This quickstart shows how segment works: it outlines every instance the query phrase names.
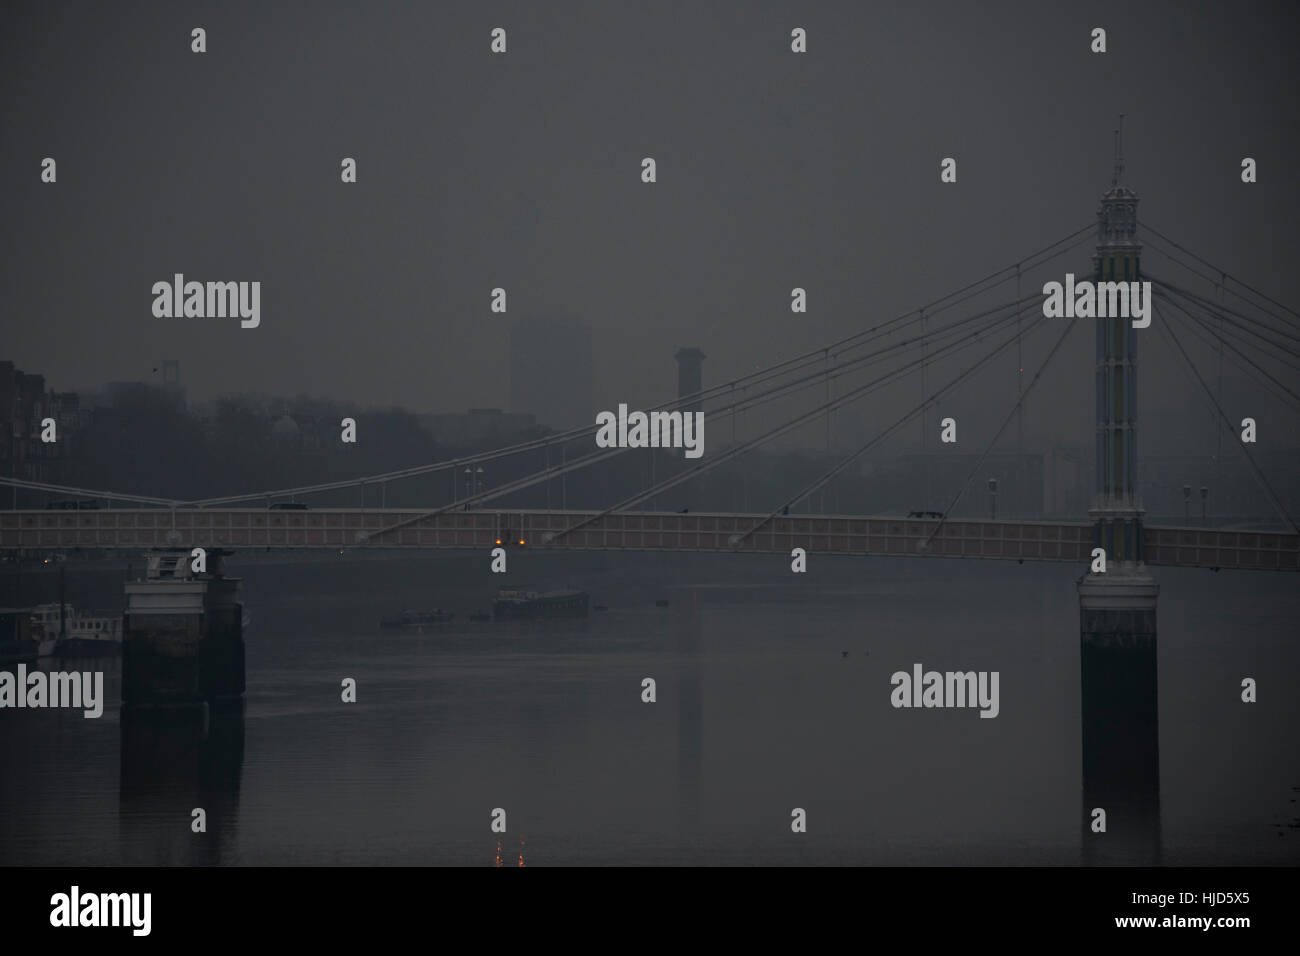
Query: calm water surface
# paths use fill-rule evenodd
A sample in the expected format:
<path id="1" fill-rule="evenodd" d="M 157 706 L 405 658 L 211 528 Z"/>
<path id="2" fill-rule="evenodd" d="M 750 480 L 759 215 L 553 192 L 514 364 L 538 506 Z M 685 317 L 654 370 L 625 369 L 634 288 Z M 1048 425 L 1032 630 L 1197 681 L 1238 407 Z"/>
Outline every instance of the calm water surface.
<path id="1" fill-rule="evenodd" d="M 508 812 L 499 852 L 507 865 L 604 864 L 1072 864 L 1082 862 L 1077 569 L 1063 565 L 819 558 L 799 577 L 778 557 L 692 555 L 552 558 L 544 567 L 534 554 L 516 559 L 530 586 L 583 586 L 611 610 L 582 621 L 548 625 L 469 623 L 497 586 L 478 557 L 421 557 L 400 562 L 235 563 L 253 621 L 247 635 L 247 692 L 242 715 L 211 715 L 207 725 L 122 726 L 118 662 L 64 662 L 61 669 L 106 667 L 109 699 L 103 719 L 85 720 L 75 711 L 0 711 L 0 864 L 495 864 L 499 839 L 488 827 L 494 807 Z M 1299 863 L 1300 654 L 1295 639 L 1300 600 L 1294 576 L 1158 570 L 1161 784 L 1158 853 L 1164 864 Z M 916 662 L 937 670 L 999 670 L 1000 716 L 979 720 L 976 710 L 894 710 L 889 675 Z M 461 623 L 421 635 L 379 630 L 379 616 L 405 607 L 454 609 Z M 1258 679 L 1259 703 L 1240 702 L 1240 679 Z M 340 681 L 357 680 L 357 703 L 340 702 Z M 189 830 L 194 807 L 207 811 L 208 833 Z M 790 813 L 807 810 L 808 833 L 792 834 Z M 657 703 L 640 701 L 644 677 L 657 681 Z"/>

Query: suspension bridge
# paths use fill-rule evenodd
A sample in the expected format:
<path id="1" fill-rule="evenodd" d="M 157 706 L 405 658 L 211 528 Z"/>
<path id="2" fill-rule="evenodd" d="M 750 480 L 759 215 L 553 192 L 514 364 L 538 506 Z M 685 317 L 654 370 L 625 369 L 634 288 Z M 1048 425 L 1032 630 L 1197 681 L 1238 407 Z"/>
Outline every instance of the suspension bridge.
<path id="1" fill-rule="evenodd" d="M 0 482 L 16 488 L 99 499 L 107 508 L 75 511 L 13 510 L 0 513 L 0 550 L 141 549 L 184 546 L 222 549 L 493 548 L 786 552 L 794 548 L 837 554 L 1080 562 L 1100 546 L 1121 562 L 1166 566 L 1300 571 L 1300 535 L 1292 518 L 1221 402 L 1222 362 L 1227 359 L 1291 410 L 1300 412 L 1300 398 L 1286 372 L 1300 372 L 1300 314 L 1217 268 L 1144 222 L 1144 236 L 1171 264 L 1210 284 L 1216 297 L 1148 273 L 1141 265 L 1135 192 L 1123 184 L 1118 152 L 1115 179 L 1102 200 L 1097 223 L 1087 225 L 1014 263 L 918 309 L 758 371 L 661 404 L 652 411 L 702 407 L 709 423 L 732 422 L 733 443 L 601 510 L 501 507 L 502 500 L 639 449 L 595 447 L 595 424 L 492 451 L 353 479 L 189 501 L 4 478 Z M 1218 428 L 1216 457 L 1221 457 L 1223 436 L 1236 444 L 1274 511 L 1269 520 L 1282 531 L 1148 525 L 1138 491 L 1137 337 L 1154 333 L 1181 364 L 1192 395 L 1202 401 Z M 1015 421 L 1018 455 L 1023 453 L 1023 410 L 1034 391 L 1050 388 L 1052 362 L 1077 325 L 1093 321 L 1097 340 L 1094 508 L 1074 520 L 975 520 L 954 515 L 991 451 Z M 995 362 L 1015 353 L 1018 398 L 944 511 L 923 516 L 791 513 L 845 470 L 919 417 L 926 431 L 929 411 Z M 661 493 L 695 480 L 794 430 L 831 415 L 913 375 L 921 379 L 921 401 L 792 495 L 763 512 L 666 512 L 645 508 Z M 1119 318 L 1045 320 L 1040 294 L 1020 295 L 1022 275 L 1074 253 L 1096 231 L 1093 275 L 1100 281 L 1152 281 L 1156 296 L 1154 328 L 1138 331 Z M 420 508 L 313 507 L 309 510 L 273 510 L 272 500 L 311 501 L 313 495 L 381 489 L 440 472 L 449 474 L 453 493 L 443 502 Z M 543 451 L 548 465 L 493 488 L 456 494 L 459 469 Z M 826 401 L 791 414 L 746 440 L 734 441 L 736 418 L 821 388 Z M 1056 340 L 1033 377 L 1025 381 L 1024 343 L 1045 332 L 1056 332 Z M 1185 334 L 1211 350 L 1218 361 L 1218 394 L 1185 346 Z M 1013 299 L 965 313 L 961 307 L 1014 282 Z M 926 385 L 936 363 L 970 361 L 936 388 Z M 586 452 L 551 465 L 553 449 L 588 448 Z"/>
<path id="2" fill-rule="evenodd" d="M 340 549 L 529 549 L 544 552 L 585 549 L 827 554 L 1070 562 L 1087 568 L 1079 580 L 1083 814 L 1080 825 L 1092 860 L 1154 861 L 1159 859 L 1159 756 L 1155 566 L 1292 572 L 1300 570 L 1300 536 L 1294 519 L 1222 402 L 1222 366 L 1230 361 L 1291 412 L 1300 412 L 1300 314 L 1210 263 L 1143 221 L 1143 237 L 1170 265 L 1191 275 L 1151 275 L 1144 266 L 1135 192 L 1125 184 L 1117 130 L 1115 175 L 1101 198 L 1097 221 L 934 302 L 825 346 L 651 409 L 703 409 L 709 422 L 731 422 L 733 442 L 655 481 L 652 467 L 645 488 L 599 509 L 505 507 L 511 497 L 638 449 L 596 447 L 594 424 L 492 451 L 359 478 L 195 501 L 0 478 L 14 488 L 99 499 L 108 507 L 82 511 L 20 510 L 0 511 L 0 552 L 85 549 Z M 1149 525 L 1138 490 L 1138 345 L 1161 345 L 1184 371 L 1189 392 L 1216 425 L 1215 457 L 1235 445 L 1274 512 L 1269 530 Z M 1076 327 L 1090 322 L 1095 336 L 1095 491 L 1089 511 L 1072 520 L 971 519 L 956 512 L 993 450 L 1015 423 L 1017 456 L 1024 454 L 1023 412 L 1032 395 L 1051 387 L 1053 362 Z M 998 360 L 1013 356 L 1017 367 L 1016 399 L 943 510 L 918 516 L 791 513 L 869 452 L 919 418 L 924 436 L 930 411 Z M 123 704 L 128 707 L 202 703 L 243 695 L 245 657 L 236 579 L 222 578 L 219 560 L 210 572 L 173 582 L 130 582 L 123 660 Z M 905 380 L 920 382 L 920 401 L 767 511 L 655 511 L 655 499 L 799 428 L 826 421 L 838 410 Z M 1136 330 L 1128 318 L 1043 319 L 1041 294 L 1022 295 L 1024 275 L 1071 254 L 1095 235 L 1092 276 L 1098 282 L 1151 281 L 1155 298 L 1151 327 Z M 546 465 L 489 489 L 471 487 L 458 496 L 459 470 L 498 460 L 545 454 Z M 388 486 L 441 473 L 451 476 L 451 496 L 427 507 L 384 508 Z M 356 492 L 362 501 L 378 486 L 382 507 L 273 508 L 270 502 Z M 683 759 L 699 760 L 700 679 L 688 672 L 679 697 L 697 736 L 682 742 Z M 699 593 L 692 592 L 676 625 L 679 641 L 700 643 Z M 1025 378 L 1024 344 L 1045 333 L 1052 342 L 1035 373 Z M 825 400 L 781 417 L 770 406 L 815 391 Z M 1087 822 L 1095 807 L 1107 809 L 1111 826 L 1104 842 L 1090 838 Z M 761 433 L 737 440 L 736 419 L 760 409 Z M 1187 340 L 1208 349 L 1218 365 L 1212 373 L 1196 365 Z M 1011 298 L 990 308 L 970 304 L 1013 283 Z M 964 366 L 935 386 L 939 362 Z M 191 593 L 188 616 L 180 613 L 180 592 Z"/>

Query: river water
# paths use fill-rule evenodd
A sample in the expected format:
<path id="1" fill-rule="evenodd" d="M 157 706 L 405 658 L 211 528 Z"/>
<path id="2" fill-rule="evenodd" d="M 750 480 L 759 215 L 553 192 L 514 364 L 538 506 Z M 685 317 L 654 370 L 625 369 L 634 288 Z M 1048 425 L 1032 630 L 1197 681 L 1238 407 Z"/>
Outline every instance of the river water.
<path id="1" fill-rule="evenodd" d="M 743 555 L 543 555 L 513 553 L 510 576 L 491 575 L 484 556 L 463 554 L 290 563 L 268 554 L 231 562 L 252 619 L 247 638 L 247 690 L 241 714 L 211 714 L 205 722 L 137 726 L 119 716 L 120 663 L 116 659 L 44 665 L 56 669 L 105 669 L 108 703 L 100 720 L 69 710 L 0 710 L 0 864 L 386 864 L 441 865 L 678 864 L 1074 864 L 1090 861 L 1082 798 L 1078 603 L 1074 565 L 811 556 L 808 574 L 792 574 L 786 557 Z M 1300 599 L 1294 575 L 1155 569 L 1159 583 L 1160 817 L 1151 840 L 1163 864 L 1294 864 L 1300 861 L 1300 652 L 1295 641 Z M 981 720 L 976 709 L 894 709 L 889 676 L 916 663 L 928 669 L 1000 672 L 998 718 Z M 501 578 L 536 588 L 580 586 L 609 609 L 577 622 L 469 623 L 469 612 L 487 605 Z M 458 623 L 415 635 L 379 630 L 379 617 L 405 607 L 453 609 Z M 121 599 L 118 577 L 72 573 L 67 599 L 77 605 Z M 48 579 L 33 578 L 18 597 L 51 601 Z M 1240 701 L 1243 677 L 1258 680 L 1258 703 Z M 341 701 L 342 679 L 356 680 L 356 703 Z M 791 832 L 793 809 L 806 812 L 807 833 Z M 206 811 L 207 832 L 191 832 L 193 809 Z M 642 679 L 655 679 L 656 702 L 642 702 Z M 490 829 L 496 808 L 505 810 L 506 833 Z"/>

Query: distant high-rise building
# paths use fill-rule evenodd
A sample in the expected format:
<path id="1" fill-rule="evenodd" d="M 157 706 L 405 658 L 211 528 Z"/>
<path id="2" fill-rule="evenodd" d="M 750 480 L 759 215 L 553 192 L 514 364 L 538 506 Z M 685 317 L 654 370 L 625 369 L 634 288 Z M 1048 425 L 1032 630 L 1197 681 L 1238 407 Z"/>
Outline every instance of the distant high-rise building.
<path id="1" fill-rule="evenodd" d="M 509 410 L 514 413 L 533 415 L 538 423 L 560 429 L 594 424 L 595 414 L 593 394 L 594 364 L 590 328 L 576 321 L 550 318 L 530 318 L 519 323 L 510 332 L 509 355 L 510 394 Z"/>
<path id="2" fill-rule="evenodd" d="M 706 356 L 701 350 L 695 347 L 682 347 L 675 355 L 678 365 L 678 399 L 700 392 L 702 388 L 702 363 Z M 697 399 L 680 407 L 685 411 L 701 411 L 701 401 Z"/>

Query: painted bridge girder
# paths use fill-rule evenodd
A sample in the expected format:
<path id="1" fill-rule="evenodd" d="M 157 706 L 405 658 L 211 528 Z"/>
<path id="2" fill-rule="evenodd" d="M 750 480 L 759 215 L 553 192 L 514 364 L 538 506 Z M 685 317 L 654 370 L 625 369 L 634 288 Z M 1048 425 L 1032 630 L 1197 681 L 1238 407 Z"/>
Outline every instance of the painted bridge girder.
<path id="1" fill-rule="evenodd" d="M 921 556 L 1088 562 L 1095 542 L 1092 522 L 949 520 L 937 529 L 935 519 L 845 516 L 778 516 L 738 544 L 734 542 L 765 516 L 752 514 L 627 512 L 607 515 L 567 535 L 558 533 L 594 515 L 585 511 L 511 510 L 453 511 L 431 516 L 419 511 L 388 509 L 325 509 L 306 511 L 272 511 L 264 509 L 127 509 L 71 512 L 13 511 L 0 513 L 0 550 L 139 549 L 165 547 L 312 549 L 491 549 L 496 545 L 558 550 L 650 550 L 785 553 L 799 546 L 811 553 L 893 556 Z M 1277 532 L 1145 527 L 1145 562 L 1151 565 L 1300 571 L 1300 535 Z"/>

